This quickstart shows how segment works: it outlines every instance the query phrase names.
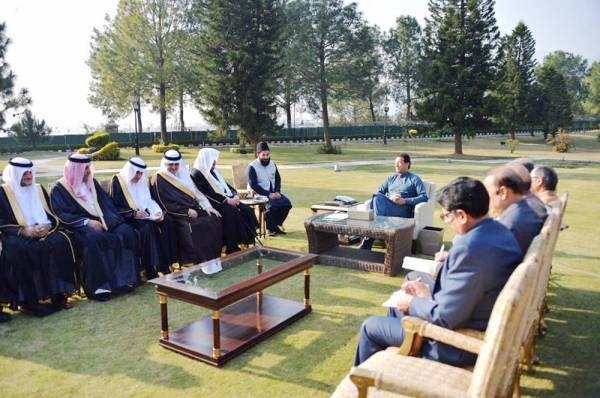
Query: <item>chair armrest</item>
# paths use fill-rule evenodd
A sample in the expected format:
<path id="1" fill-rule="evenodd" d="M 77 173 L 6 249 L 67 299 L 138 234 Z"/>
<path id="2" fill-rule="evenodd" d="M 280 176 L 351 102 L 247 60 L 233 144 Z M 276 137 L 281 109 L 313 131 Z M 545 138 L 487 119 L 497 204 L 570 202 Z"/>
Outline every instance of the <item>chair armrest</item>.
<path id="1" fill-rule="evenodd" d="M 469 334 L 463 334 L 466 329 L 461 329 L 462 333 L 435 325 L 416 317 L 407 316 L 402 318 L 402 325 L 405 331 L 405 341 L 407 346 L 403 343 L 401 350 L 401 354 L 406 355 L 415 356 L 419 355 L 420 347 L 423 338 L 429 338 L 478 355 L 483 343 L 483 338 L 474 337 Z"/>
<path id="2" fill-rule="evenodd" d="M 413 380 L 410 378 L 402 378 L 395 374 L 387 374 L 384 370 L 383 372 L 360 367 L 353 367 L 350 372 L 349 378 L 354 383 L 358 390 L 358 398 L 366 398 L 367 396 L 369 387 L 373 387 L 379 390 L 396 393 L 403 397 L 410 396 L 424 396 L 436 398 L 461 397 L 467 396 L 463 391 L 456 390 L 452 388 L 436 389 L 435 386 L 428 386 L 421 381 Z"/>
<path id="3" fill-rule="evenodd" d="M 454 331 L 463 335 L 469 336 L 483 341 L 485 334 L 485 332 L 480 330 L 465 328 L 458 328 L 454 330 Z"/>
<path id="4" fill-rule="evenodd" d="M 433 217 L 435 209 L 435 202 L 431 198 L 426 202 L 418 203 L 414 208 L 414 213 L 415 223 L 414 234 L 413 239 L 417 239 L 418 234 L 421 230 L 427 226 L 433 225 Z"/>

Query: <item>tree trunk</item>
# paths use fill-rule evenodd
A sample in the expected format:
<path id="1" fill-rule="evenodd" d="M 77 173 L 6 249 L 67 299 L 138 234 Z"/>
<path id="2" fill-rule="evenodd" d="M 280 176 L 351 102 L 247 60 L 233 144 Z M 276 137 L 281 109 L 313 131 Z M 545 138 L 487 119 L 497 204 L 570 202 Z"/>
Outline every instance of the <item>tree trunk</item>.
<path id="1" fill-rule="evenodd" d="M 167 142 L 166 138 L 167 134 L 166 117 L 167 119 L 166 110 L 166 86 L 164 82 L 161 82 L 159 86 L 159 98 L 160 104 L 159 111 L 160 115 L 161 141 L 161 145 L 165 145 Z"/>
<path id="2" fill-rule="evenodd" d="M 368 97 L 369 107 L 371 114 L 373 124 L 374 123 L 377 121 L 376 118 L 372 97 L 370 94 Z"/>
<path id="3" fill-rule="evenodd" d="M 284 109 L 286 113 L 286 124 L 288 129 L 291 129 L 292 127 L 292 114 L 291 109 L 292 107 L 290 102 L 287 98 L 284 105 Z"/>
<path id="4" fill-rule="evenodd" d="M 408 76 L 406 83 L 406 120 L 408 121 L 412 120 L 411 95 L 411 88 L 410 79 Z"/>
<path id="5" fill-rule="evenodd" d="M 332 148 L 329 132 L 328 106 L 327 97 L 327 84 L 325 76 L 325 58 L 324 51 L 321 51 L 319 56 L 320 60 L 320 93 L 322 109 L 323 133 L 324 146 L 328 150 Z"/>
<path id="6" fill-rule="evenodd" d="M 183 132 L 185 131 L 184 112 L 184 103 L 183 96 L 184 98 L 183 89 L 180 89 L 179 94 L 179 115 L 180 127 L 180 131 Z"/>
<path id="7" fill-rule="evenodd" d="M 137 118 L 137 124 L 139 133 L 140 135 L 143 131 L 142 125 L 141 110 L 141 105 L 139 95 L 137 98 L 137 109 L 138 107 L 137 115 L 134 116 Z"/>
<path id="8" fill-rule="evenodd" d="M 454 154 L 458 155 L 462 155 L 463 154 L 462 147 L 462 133 L 461 129 L 455 129 L 454 146 Z"/>

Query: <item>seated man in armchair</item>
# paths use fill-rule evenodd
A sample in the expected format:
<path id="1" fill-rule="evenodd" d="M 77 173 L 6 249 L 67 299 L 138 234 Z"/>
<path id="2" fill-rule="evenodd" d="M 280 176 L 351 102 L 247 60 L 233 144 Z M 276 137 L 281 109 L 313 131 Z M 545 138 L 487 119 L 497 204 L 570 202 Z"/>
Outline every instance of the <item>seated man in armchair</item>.
<path id="1" fill-rule="evenodd" d="M 391 308 L 387 317 L 371 317 L 365 320 L 361 326 L 354 364 L 358 365 L 375 353 L 390 346 L 400 346 L 406 336 L 399 318 L 405 314 L 418 317 L 436 325 L 452 329 L 464 327 L 485 331 L 496 298 L 513 271 L 522 259 L 522 253 L 514 236 L 504 225 L 488 216 L 489 196 L 481 181 L 466 177 L 459 177 L 443 188 L 438 194 L 438 203 L 442 206 L 442 218 L 458 235 L 432 287 L 420 281 L 408 281 L 403 284 L 404 294 L 400 295 L 395 308 Z M 430 359 L 458 366 L 473 365 L 477 356 L 438 342 L 426 340 L 421 355 Z"/>
<path id="2" fill-rule="evenodd" d="M 417 204 L 428 201 L 426 189 L 420 177 L 410 172 L 411 162 L 410 156 L 406 153 L 400 153 L 395 159 L 394 164 L 396 172 L 386 178 L 386 179 L 373 196 L 370 205 L 376 216 L 389 216 L 409 218 L 414 218 L 414 208 Z M 373 239 L 368 237 L 364 237 L 360 247 L 361 249 L 370 250 L 373 244 Z"/>

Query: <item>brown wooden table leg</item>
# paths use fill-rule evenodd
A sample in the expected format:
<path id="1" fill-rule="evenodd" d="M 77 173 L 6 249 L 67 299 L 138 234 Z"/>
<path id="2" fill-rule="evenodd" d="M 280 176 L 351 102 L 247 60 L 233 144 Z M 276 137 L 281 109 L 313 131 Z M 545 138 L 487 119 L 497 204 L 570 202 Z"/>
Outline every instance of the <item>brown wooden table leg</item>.
<path id="1" fill-rule="evenodd" d="M 167 308 L 168 296 L 165 294 L 159 294 L 159 300 L 161 311 L 161 329 L 160 338 L 165 340 L 169 340 L 168 321 L 168 312 Z"/>
<path id="2" fill-rule="evenodd" d="M 213 310 L 212 313 L 213 335 L 213 347 L 212 354 L 213 358 L 217 359 L 221 356 L 220 341 L 220 310 Z"/>
<path id="3" fill-rule="evenodd" d="M 262 238 L 266 237 L 266 229 L 264 216 L 265 208 L 265 203 L 261 203 L 260 205 L 259 203 L 259 234 Z"/>
<path id="4" fill-rule="evenodd" d="M 310 307 L 310 268 L 305 270 L 304 271 L 304 307 L 306 308 Z"/>

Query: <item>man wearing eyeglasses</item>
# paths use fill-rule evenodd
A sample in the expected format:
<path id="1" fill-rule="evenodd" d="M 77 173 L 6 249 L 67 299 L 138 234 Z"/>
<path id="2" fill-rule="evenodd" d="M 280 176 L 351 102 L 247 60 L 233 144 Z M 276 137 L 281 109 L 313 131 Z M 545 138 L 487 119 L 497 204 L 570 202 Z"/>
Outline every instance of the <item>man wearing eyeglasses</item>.
<path id="1" fill-rule="evenodd" d="M 496 298 L 511 274 L 521 260 L 522 255 L 515 238 L 506 227 L 488 216 L 489 196 L 481 181 L 466 177 L 459 177 L 443 188 L 437 195 L 437 201 L 442 206 L 442 218 L 455 232 L 457 236 L 432 287 L 420 281 L 408 281 L 403 284 L 403 291 L 394 308 L 390 308 L 387 317 L 371 317 L 365 320 L 361 326 L 354 364 L 358 365 L 375 353 L 390 346 L 400 346 L 404 339 L 404 331 L 398 318 L 407 315 L 415 316 L 436 325 L 451 329 L 462 327 L 485 331 Z M 425 340 L 421 353 L 423 357 L 458 366 L 473 365 L 476 359 L 475 355 L 435 341 Z"/>

